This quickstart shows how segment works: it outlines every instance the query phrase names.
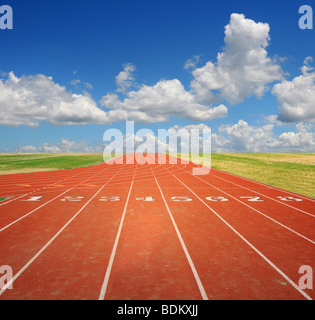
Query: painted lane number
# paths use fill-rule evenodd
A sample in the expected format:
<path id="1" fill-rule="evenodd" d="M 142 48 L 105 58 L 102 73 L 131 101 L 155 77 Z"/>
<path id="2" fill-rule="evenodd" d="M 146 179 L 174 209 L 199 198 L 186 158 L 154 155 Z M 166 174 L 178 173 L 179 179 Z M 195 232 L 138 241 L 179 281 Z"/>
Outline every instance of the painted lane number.
<path id="1" fill-rule="evenodd" d="M 81 201 L 85 198 L 82 196 L 67 196 L 62 199 L 60 200 L 62 201 L 77 202 Z"/>
<path id="2" fill-rule="evenodd" d="M 206 200 L 211 201 L 215 201 L 215 202 L 219 201 L 222 202 L 229 201 L 229 199 L 221 196 L 209 196 L 211 197 L 206 197 Z"/>
<path id="3" fill-rule="evenodd" d="M 100 197 L 99 201 L 108 201 L 113 202 L 120 201 L 120 197 L 118 196 L 104 196 Z"/>
<path id="4" fill-rule="evenodd" d="M 153 197 L 139 197 L 141 198 L 136 198 L 137 201 L 140 201 L 151 202 L 155 201 L 155 198 Z"/>
<path id="5" fill-rule="evenodd" d="M 59 200 L 65 202 L 79 202 L 86 198 L 83 196 L 66 196 Z M 117 196 L 101 196 L 98 201 L 105 202 L 116 202 L 121 200 L 121 197 Z M 226 202 L 231 200 L 227 198 L 222 196 L 209 196 L 204 199 L 214 202 Z M 189 202 L 193 201 L 193 198 L 186 196 L 174 196 L 170 199 L 175 202 Z M 240 196 L 239 199 L 246 199 L 250 202 L 261 202 L 265 201 L 258 196 Z M 278 199 L 282 201 L 294 201 L 299 202 L 304 200 L 297 198 L 290 196 L 277 196 Z M 30 196 L 26 199 L 19 200 L 25 202 L 38 202 L 42 200 L 43 196 Z M 136 201 L 153 202 L 157 200 L 153 197 L 149 196 L 144 197 L 139 197 L 135 199 Z"/>
<path id="6" fill-rule="evenodd" d="M 260 202 L 265 201 L 260 198 L 261 197 L 255 196 L 241 196 L 240 198 L 244 199 L 248 199 L 248 201 L 255 202 Z"/>
<path id="7" fill-rule="evenodd" d="M 175 196 L 171 198 L 172 201 L 179 202 L 188 202 L 193 201 L 193 199 L 187 196 Z"/>
<path id="8" fill-rule="evenodd" d="M 21 201 L 28 202 L 40 201 L 43 197 L 44 196 L 33 196 L 25 200 L 21 200 Z"/>
<path id="9" fill-rule="evenodd" d="M 304 201 L 301 199 L 290 196 L 278 196 L 277 198 L 283 201 Z"/>

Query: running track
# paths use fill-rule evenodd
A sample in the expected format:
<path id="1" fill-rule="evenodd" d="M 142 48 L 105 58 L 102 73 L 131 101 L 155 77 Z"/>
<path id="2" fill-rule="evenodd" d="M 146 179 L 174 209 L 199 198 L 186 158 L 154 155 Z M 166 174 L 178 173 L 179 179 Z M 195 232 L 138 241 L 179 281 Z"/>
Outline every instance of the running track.
<path id="1" fill-rule="evenodd" d="M 0 198 L 6 198 L 0 205 L 0 265 L 10 265 L 13 270 L 14 279 L 0 290 L 0 300 L 104 299 L 109 300 L 170 300 L 275 299 L 302 300 L 315 298 L 314 289 L 302 289 L 298 286 L 300 277 L 299 268 L 305 264 L 315 269 L 315 200 L 220 171 L 212 169 L 209 175 L 192 176 L 193 164 L 161 164 L 157 155 L 149 154 L 147 164 L 131 164 L 134 155 L 124 155 L 124 164 L 102 164 L 87 168 L 49 172 L 0 176 Z"/>

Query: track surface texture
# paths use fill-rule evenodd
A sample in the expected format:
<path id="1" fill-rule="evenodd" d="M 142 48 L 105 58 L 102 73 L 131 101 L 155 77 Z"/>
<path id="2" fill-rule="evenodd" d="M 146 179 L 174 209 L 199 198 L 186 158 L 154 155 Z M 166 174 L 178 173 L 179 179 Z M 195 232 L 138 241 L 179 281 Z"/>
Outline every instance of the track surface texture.
<path id="1" fill-rule="evenodd" d="M 315 199 L 289 192 L 220 171 L 212 169 L 209 174 L 196 176 L 192 174 L 193 164 L 170 164 L 167 155 L 147 154 L 148 163 L 138 164 L 134 160 L 138 155 L 128 154 L 123 156 L 123 164 L 113 164 L 105 163 L 87 168 L 5 176 L 0 176 L 0 198 L 6 198 L 0 202 L 0 266 L 11 266 L 14 278 L 0 287 L 0 300 L 209 300 L 302 300 L 315 298 L 314 289 L 300 289 L 299 281 L 303 274 L 299 272 L 301 266 L 315 267 Z"/>

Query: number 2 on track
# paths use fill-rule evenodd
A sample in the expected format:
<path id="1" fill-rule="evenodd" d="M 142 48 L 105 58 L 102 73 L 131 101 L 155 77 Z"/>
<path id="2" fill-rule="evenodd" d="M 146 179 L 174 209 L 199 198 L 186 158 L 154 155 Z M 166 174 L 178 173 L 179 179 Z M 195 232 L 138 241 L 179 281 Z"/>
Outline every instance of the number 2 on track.
<path id="1" fill-rule="evenodd" d="M 261 202 L 265 200 L 263 200 L 258 196 L 242 196 L 239 198 L 248 199 L 248 201 L 255 202 Z"/>

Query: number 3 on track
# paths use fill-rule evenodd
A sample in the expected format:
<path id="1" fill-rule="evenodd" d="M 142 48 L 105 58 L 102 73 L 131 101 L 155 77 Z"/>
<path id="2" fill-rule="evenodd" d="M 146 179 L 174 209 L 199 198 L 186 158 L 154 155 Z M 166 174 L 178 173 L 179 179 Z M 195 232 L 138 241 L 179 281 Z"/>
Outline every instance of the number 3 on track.
<path id="1" fill-rule="evenodd" d="M 276 198 L 278 198 L 283 201 L 303 201 L 302 199 L 291 197 L 293 196 L 279 196 Z"/>

